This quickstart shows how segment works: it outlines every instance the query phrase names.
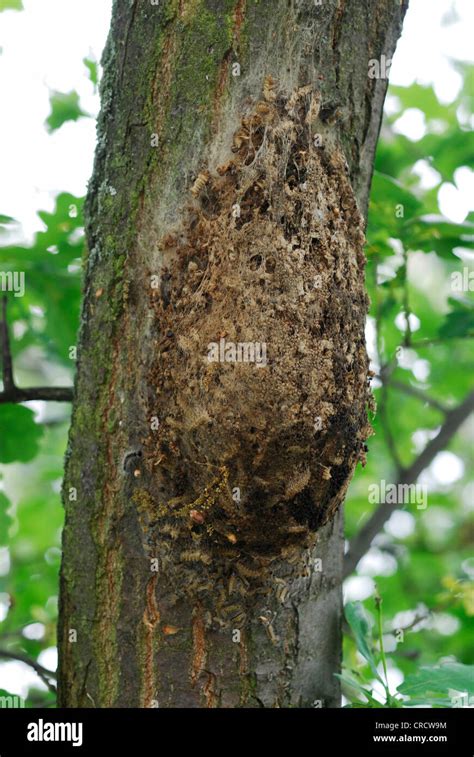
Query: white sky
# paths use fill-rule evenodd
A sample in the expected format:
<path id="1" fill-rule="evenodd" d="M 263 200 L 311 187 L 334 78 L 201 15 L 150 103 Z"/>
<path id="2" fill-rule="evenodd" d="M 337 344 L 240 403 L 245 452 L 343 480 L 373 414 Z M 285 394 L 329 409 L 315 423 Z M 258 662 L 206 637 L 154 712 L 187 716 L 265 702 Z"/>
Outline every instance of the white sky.
<path id="1" fill-rule="evenodd" d="M 97 114 L 98 98 L 85 75 L 84 56 L 100 58 L 108 29 L 112 0 L 24 0 L 24 12 L 7 11 L 0 14 L 0 102 L 4 105 L 0 125 L 0 161 L 2 180 L 0 190 L 0 212 L 12 216 L 21 222 L 26 238 L 31 239 L 33 232 L 42 227 L 35 213 L 41 209 L 52 210 L 54 197 L 60 190 L 83 196 L 91 173 L 95 138 L 95 121 L 86 118 L 67 123 L 50 136 L 43 124 L 50 112 L 49 95 L 51 88 L 66 92 L 74 89 L 80 94 L 83 110 Z M 437 94 L 445 102 L 450 102 L 459 90 L 460 78 L 447 59 L 473 60 L 474 1 L 470 0 L 411 0 L 403 32 L 392 67 L 390 78 L 393 84 L 408 85 L 416 80 L 424 85 L 434 83 Z M 461 191 L 452 185 L 443 185 L 440 195 L 440 209 L 453 220 L 462 221 L 471 207 L 474 190 L 473 173 L 461 174 Z M 425 132 L 420 111 L 412 110 L 398 122 L 397 128 L 411 138 L 419 138 Z M 450 17 L 452 24 L 442 26 L 441 21 Z"/>
<path id="2" fill-rule="evenodd" d="M 99 60 L 108 30 L 112 0 L 24 0 L 24 12 L 7 11 L 0 14 L 0 45 L 3 50 L 0 60 L 0 101 L 3 105 L 0 126 L 0 162 L 2 179 L 0 191 L 0 212 L 12 216 L 21 222 L 28 237 L 42 226 L 35 212 L 41 209 L 52 209 L 54 196 L 63 190 L 82 196 L 91 173 L 95 138 L 95 121 L 89 118 L 67 123 L 50 136 L 43 123 L 50 113 L 49 90 L 68 92 L 75 89 L 79 94 L 83 111 L 97 114 L 99 102 L 82 61 L 84 57 L 94 57 Z"/>

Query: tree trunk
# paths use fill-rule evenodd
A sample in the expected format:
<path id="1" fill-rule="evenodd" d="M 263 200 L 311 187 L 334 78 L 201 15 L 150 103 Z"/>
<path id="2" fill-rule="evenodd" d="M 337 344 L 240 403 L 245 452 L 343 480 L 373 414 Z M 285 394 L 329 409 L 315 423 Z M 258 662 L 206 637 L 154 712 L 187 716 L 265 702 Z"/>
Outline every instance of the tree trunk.
<path id="1" fill-rule="evenodd" d="M 341 650 L 343 528 L 341 502 L 366 437 L 367 365 L 362 331 L 366 309 L 360 211 L 364 217 L 386 86 L 383 61 L 391 59 L 406 8 L 394 0 L 211 0 L 116 0 L 104 61 L 96 161 L 87 204 L 88 251 L 76 391 L 63 492 L 66 511 L 61 578 L 59 634 L 59 705 L 66 707 L 338 707 L 340 699 L 338 680 Z M 379 77 L 368 76 L 374 59 L 381 68 Z"/>

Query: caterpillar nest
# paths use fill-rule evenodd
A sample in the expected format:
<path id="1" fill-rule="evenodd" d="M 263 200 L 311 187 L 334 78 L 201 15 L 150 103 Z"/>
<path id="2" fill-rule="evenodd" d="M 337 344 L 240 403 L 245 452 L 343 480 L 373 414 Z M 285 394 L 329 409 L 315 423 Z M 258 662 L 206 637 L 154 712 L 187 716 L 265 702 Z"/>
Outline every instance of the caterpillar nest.
<path id="1" fill-rule="evenodd" d="M 332 517 L 343 499 L 357 461 L 364 461 L 365 441 L 370 433 L 366 410 L 371 401 L 364 330 L 368 304 L 364 282 L 363 222 L 356 203 L 341 150 L 316 140 L 320 96 L 307 86 L 292 93 L 289 99 L 278 93 L 274 80 L 265 79 L 264 98 L 243 119 L 233 138 L 227 162 L 217 167 L 204 166 L 192 186 L 182 224 L 161 241 L 166 298 L 158 288 L 151 293 L 157 338 L 150 378 L 150 416 L 158 415 L 161 424 L 144 445 L 148 466 L 159 483 L 149 485 L 157 504 L 157 527 L 163 536 L 179 541 L 188 562 L 196 547 L 221 560 L 239 560 L 239 572 L 245 579 L 277 557 L 310 545 L 315 533 Z M 160 497 L 158 491 L 173 492 L 175 502 Z M 207 557 L 199 562 L 215 569 Z"/>

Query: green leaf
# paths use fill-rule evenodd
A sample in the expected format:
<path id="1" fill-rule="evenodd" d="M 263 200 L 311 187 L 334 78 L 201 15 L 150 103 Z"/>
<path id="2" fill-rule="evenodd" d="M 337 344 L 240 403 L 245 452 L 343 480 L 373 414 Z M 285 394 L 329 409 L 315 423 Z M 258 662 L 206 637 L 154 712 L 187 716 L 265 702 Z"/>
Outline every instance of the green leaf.
<path id="1" fill-rule="evenodd" d="M 459 663 L 444 663 L 444 664 L 433 666 L 422 667 L 415 673 L 408 676 L 402 684 L 398 687 L 398 691 L 404 695 L 413 696 L 417 696 L 435 694 L 447 694 L 449 690 L 474 694 L 474 665 L 466 665 Z"/>
<path id="2" fill-rule="evenodd" d="M 422 250 L 428 252 L 434 251 L 443 258 L 453 259 L 453 248 L 457 247 L 472 248 L 474 237 L 474 224 L 466 222 L 457 224 L 451 222 L 442 216 L 436 215 L 427 215 L 414 218 L 407 222 L 404 228 L 403 239 L 405 246 L 413 250 Z"/>
<path id="3" fill-rule="evenodd" d="M 450 298 L 449 301 L 453 309 L 446 317 L 439 330 L 439 336 L 443 338 L 450 338 L 465 337 L 474 335 L 474 309 L 464 302 Z"/>
<path id="4" fill-rule="evenodd" d="M 392 177 L 376 171 L 374 173 L 372 186 L 373 190 L 373 197 L 374 201 L 386 204 L 390 203 L 394 206 L 398 204 L 403 204 L 406 212 L 411 215 L 421 209 L 422 205 L 415 195 L 405 187 L 396 179 Z"/>
<path id="5" fill-rule="evenodd" d="M 345 605 L 345 617 L 350 626 L 355 638 L 357 648 L 362 655 L 369 663 L 373 673 L 380 681 L 381 679 L 377 670 L 376 661 L 371 648 L 372 638 L 369 623 L 366 612 L 361 602 L 351 602 Z"/>
<path id="6" fill-rule="evenodd" d="M 12 522 L 12 520 L 8 514 L 7 511 L 10 505 L 10 503 L 6 496 L 0 491 L 0 546 L 7 544 L 8 540 L 8 530 Z"/>
<path id="7" fill-rule="evenodd" d="M 448 106 L 440 103 L 432 87 L 418 84 L 414 84 L 408 87 L 390 85 L 390 94 L 399 98 L 402 104 L 404 110 L 411 108 L 415 108 L 421 110 L 425 115 L 427 120 L 438 119 L 445 121 L 455 119 L 455 105 Z"/>
<path id="8" fill-rule="evenodd" d="M 0 12 L 7 10 L 15 10 L 19 11 L 23 10 L 22 0 L 0 0 Z"/>
<path id="9" fill-rule="evenodd" d="M 367 701 L 375 706 L 380 706 L 380 702 L 372 697 L 372 692 L 366 688 L 354 678 L 346 673 L 342 674 L 335 674 L 336 677 L 340 679 L 343 684 L 350 689 L 354 689 L 365 697 L 366 697 Z M 352 702 L 356 706 L 366 706 L 359 702 Z"/>
<path id="10" fill-rule="evenodd" d="M 82 117 L 90 117 L 80 108 L 79 95 L 74 90 L 68 93 L 64 93 L 57 91 L 53 91 L 50 96 L 51 113 L 46 120 L 47 127 L 50 133 L 60 128 L 66 121 L 76 121 Z"/>
<path id="11" fill-rule="evenodd" d="M 455 127 L 441 137 L 436 134 L 428 134 L 419 142 L 419 147 L 425 157 L 430 155 L 432 165 L 441 175 L 444 181 L 454 182 L 454 174 L 457 168 L 464 165 L 472 165 L 474 161 L 474 132 L 470 131 L 460 131 L 458 123 Z"/>
<path id="12" fill-rule="evenodd" d="M 409 220 L 420 216 L 423 206 L 415 195 L 395 178 L 375 171 L 372 182 L 372 188 L 369 211 L 369 221 L 367 233 L 368 247 L 367 252 L 368 256 L 375 255 L 385 257 L 393 255 L 394 251 L 389 243 L 390 238 L 400 239 L 405 243 L 405 229 Z"/>
<path id="13" fill-rule="evenodd" d="M 36 233 L 32 247 L 9 246 L 1 249 L 2 265 L 3 270 L 24 270 L 28 284 L 24 298 L 12 298 L 8 314 L 12 324 L 18 320 L 23 321 L 27 327 L 23 335 L 12 341 L 12 349 L 15 357 L 24 349 L 33 345 L 41 347 L 49 359 L 54 356 L 70 368 L 73 367 L 68 355 L 68 348 L 75 343 L 79 321 L 81 269 L 81 260 L 84 244 L 82 199 L 68 193 L 61 193 L 56 198 L 56 208 L 51 212 L 40 211 L 38 214 L 44 225 L 44 229 Z M 40 307 L 45 316 L 39 319 L 32 314 L 32 307 Z"/>
<path id="14" fill-rule="evenodd" d="M 14 223 L 16 223 L 16 220 L 8 215 L 0 214 L 0 225 L 8 225 Z"/>
<path id="15" fill-rule="evenodd" d="M 94 86 L 94 90 L 96 90 L 98 82 L 98 66 L 97 62 L 93 59 L 85 57 L 87 58 L 83 58 L 83 62 L 88 70 L 89 74 L 89 78 Z"/>
<path id="16" fill-rule="evenodd" d="M 31 410 L 21 405 L 6 404 L 0 406 L 0 463 L 27 462 L 34 458 L 38 451 L 39 440 L 43 432 L 43 428 L 34 422 L 34 414 Z"/>

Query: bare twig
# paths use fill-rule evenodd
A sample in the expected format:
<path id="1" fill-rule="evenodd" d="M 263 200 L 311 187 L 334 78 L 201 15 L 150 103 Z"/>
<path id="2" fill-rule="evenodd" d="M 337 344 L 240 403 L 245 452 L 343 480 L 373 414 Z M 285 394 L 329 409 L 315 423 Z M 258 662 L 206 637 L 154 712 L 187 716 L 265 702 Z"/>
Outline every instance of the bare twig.
<path id="1" fill-rule="evenodd" d="M 20 403 L 35 400 L 40 400 L 62 402 L 72 402 L 74 396 L 73 389 L 68 387 L 36 387 L 21 389 L 16 387 L 10 391 L 0 392 L 0 404 L 11 403 Z"/>
<path id="2" fill-rule="evenodd" d="M 392 633 L 400 630 L 404 632 L 409 631 L 413 629 L 420 623 L 429 619 L 433 614 L 434 610 L 428 609 L 425 613 L 421 614 L 417 614 L 411 622 L 404 626 L 393 627 L 390 629 Z"/>
<path id="3" fill-rule="evenodd" d="M 36 661 L 23 653 L 11 652 L 0 648 L 0 658 L 15 660 L 24 663 L 33 669 L 51 692 L 56 693 L 56 687 L 51 683 L 49 679 L 56 680 L 56 674 L 45 668 Z"/>
<path id="4" fill-rule="evenodd" d="M 2 299 L 1 309 L 0 332 L 0 344 L 2 360 L 2 372 L 3 390 L 0 394 L 0 404 L 11 403 L 19 403 L 34 400 L 41 400 L 61 402 L 72 402 L 74 395 L 72 387 L 35 387 L 23 389 L 19 388 L 15 385 L 13 374 L 13 365 L 11 351 L 7 317 L 7 298 L 5 295 Z"/>
<path id="5" fill-rule="evenodd" d="M 445 420 L 437 435 L 427 444 L 425 448 L 409 467 L 401 471 L 398 477 L 397 485 L 410 484 L 415 483 L 424 469 L 429 466 L 438 453 L 446 448 L 452 438 L 464 421 L 474 409 L 474 390 L 463 401 L 459 406 L 446 412 Z M 349 550 L 345 557 L 344 570 L 344 576 L 349 575 L 355 568 L 360 560 L 368 550 L 374 538 L 394 511 L 400 508 L 400 504 L 384 502 L 380 505 L 360 531 L 353 539 L 350 544 Z"/>

